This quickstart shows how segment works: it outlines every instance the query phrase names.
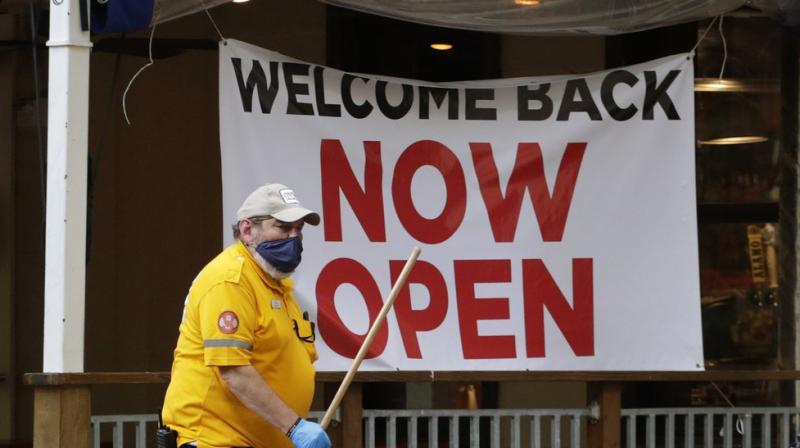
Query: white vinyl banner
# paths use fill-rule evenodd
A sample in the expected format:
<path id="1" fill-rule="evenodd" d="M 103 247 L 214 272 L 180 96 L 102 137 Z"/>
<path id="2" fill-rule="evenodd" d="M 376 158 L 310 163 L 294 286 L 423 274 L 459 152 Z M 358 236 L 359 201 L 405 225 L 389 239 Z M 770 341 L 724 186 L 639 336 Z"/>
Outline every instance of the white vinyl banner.
<path id="1" fill-rule="evenodd" d="M 220 47 L 220 121 L 225 241 L 231 243 L 230 226 L 243 199 L 261 184 L 276 182 L 289 186 L 303 205 L 319 212 L 323 222 L 317 227 L 305 226 L 302 264 L 294 275 L 296 296 L 316 324 L 319 371 L 346 371 L 414 246 L 423 252 L 360 369 L 375 371 L 520 371 L 531 370 L 586 371 L 699 370 L 703 369 L 695 192 L 693 66 L 687 53 L 639 65 L 591 74 L 435 84 L 429 82 L 349 73 L 303 62 L 232 39 Z"/>

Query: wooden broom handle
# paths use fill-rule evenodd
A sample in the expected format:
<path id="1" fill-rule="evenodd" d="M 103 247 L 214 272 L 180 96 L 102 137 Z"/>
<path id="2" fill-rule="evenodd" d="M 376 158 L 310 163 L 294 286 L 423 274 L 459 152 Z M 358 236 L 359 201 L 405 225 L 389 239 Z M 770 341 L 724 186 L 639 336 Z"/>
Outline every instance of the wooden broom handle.
<path id="1" fill-rule="evenodd" d="M 393 305 L 400 291 L 404 286 L 411 271 L 421 251 L 419 247 L 415 247 L 412 252 L 392 289 L 388 298 L 379 313 L 376 320 L 372 325 L 351 366 L 344 378 L 338 390 L 321 421 L 321 426 L 326 429 L 345 394 L 354 376 L 365 356 L 373 340 L 384 321 L 386 316 Z"/>

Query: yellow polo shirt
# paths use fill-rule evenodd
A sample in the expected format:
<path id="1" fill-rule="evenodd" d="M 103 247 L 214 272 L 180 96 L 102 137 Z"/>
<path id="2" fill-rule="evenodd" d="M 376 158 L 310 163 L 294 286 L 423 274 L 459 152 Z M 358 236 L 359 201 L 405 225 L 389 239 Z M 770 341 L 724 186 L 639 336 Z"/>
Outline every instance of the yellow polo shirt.
<path id="1" fill-rule="evenodd" d="M 216 366 L 253 365 L 280 398 L 300 416 L 307 416 L 313 396 L 315 370 L 312 364 L 317 357 L 314 345 L 298 338 L 293 326 L 296 321 L 301 337 L 311 334 L 310 322 L 304 320 L 291 291 L 291 280 L 276 281 L 261 270 L 243 244 L 239 241 L 227 248 L 204 268 L 192 284 L 186 301 L 163 411 L 164 423 L 179 433 L 178 446 L 196 439 L 199 447 L 292 447 L 291 442 L 280 430 L 267 423 L 243 405 L 227 387 Z"/>

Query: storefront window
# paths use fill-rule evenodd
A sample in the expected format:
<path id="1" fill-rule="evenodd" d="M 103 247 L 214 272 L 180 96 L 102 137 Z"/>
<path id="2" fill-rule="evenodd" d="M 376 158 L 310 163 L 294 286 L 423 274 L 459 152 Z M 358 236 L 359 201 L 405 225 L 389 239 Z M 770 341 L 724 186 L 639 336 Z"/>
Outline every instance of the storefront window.
<path id="1" fill-rule="evenodd" d="M 697 184 L 703 328 L 706 368 L 775 368 L 778 364 L 778 314 L 781 308 L 778 294 L 779 240 L 778 206 L 780 202 L 782 38 L 782 28 L 767 18 L 724 18 L 722 36 L 715 24 L 696 51 L 696 126 Z M 698 24 L 698 38 L 702 35 L 710 21 Z"/>

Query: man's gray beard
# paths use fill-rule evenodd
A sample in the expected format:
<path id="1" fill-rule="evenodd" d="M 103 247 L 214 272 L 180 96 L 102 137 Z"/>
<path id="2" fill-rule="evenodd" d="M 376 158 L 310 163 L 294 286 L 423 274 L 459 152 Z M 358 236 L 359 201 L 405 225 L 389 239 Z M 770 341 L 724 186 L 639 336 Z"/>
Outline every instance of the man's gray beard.
<path id="1" fill-rule="evenodd" d="M 281 280 L 290 277 L 292 273 L 281 272 L 265 259 L 253 248 L 249 248 L 256 262 L 261 269 L 271 277 L 276 280 Z"/>

